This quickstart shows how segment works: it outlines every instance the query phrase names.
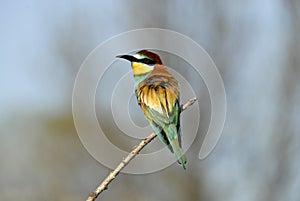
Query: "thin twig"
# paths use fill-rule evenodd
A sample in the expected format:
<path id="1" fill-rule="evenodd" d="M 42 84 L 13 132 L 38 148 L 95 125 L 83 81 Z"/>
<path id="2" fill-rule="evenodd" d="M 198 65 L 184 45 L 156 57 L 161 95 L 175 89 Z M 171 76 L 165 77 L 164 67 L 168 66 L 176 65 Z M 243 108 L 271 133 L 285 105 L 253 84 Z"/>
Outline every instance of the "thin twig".
<path id="1" fill-rule="evenodd" d="M 86 200 L 87 201 L 94 201 L 99 195 L 101 193 L 105 190 L 106 190 L 111 181 L 115 179 L 116 177 L 121 171 L 137 154 L 149 143 L 157 136 L 154 132 L 144 139 L 136 146 L 134 148 L 119 164 L 116 168 L 109 173 L 109 174 L 97 188 L 92 192 L 91 192 Z M 193 99 L 188 100 L 185 104 L 181 106 L 181 112 L 183 111 L 190 106 L 198 99 L 194 98 L 191 98 Z"/>

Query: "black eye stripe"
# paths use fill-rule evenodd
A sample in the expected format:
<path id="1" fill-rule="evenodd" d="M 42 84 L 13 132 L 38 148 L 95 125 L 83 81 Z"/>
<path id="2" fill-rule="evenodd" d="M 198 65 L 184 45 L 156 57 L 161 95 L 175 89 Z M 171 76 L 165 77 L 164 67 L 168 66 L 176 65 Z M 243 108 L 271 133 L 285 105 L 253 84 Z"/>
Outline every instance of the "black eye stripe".
<path id="1" fill-rule="evenodd" d="M 157 63 L 156 62 L 147 58 L 144 58 L 139 60 L 141 63 L 147 64 L 151 64 L 150 65 Z"/>

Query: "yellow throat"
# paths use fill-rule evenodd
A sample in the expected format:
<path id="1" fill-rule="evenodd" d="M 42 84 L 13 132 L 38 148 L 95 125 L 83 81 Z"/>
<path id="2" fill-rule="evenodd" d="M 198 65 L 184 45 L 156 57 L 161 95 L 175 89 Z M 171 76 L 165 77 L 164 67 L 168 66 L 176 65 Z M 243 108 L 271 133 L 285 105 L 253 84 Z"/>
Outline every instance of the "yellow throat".
<path id="1" fill-rule="evenodd" d="M 135 76 L 138 75 L 140 75 L 148 73 L 153 70 L 153 66 L 151 66 L 141 63 L 136 62 L 132 62 L 131 68 L 132 66 L 133 73 Z"/>

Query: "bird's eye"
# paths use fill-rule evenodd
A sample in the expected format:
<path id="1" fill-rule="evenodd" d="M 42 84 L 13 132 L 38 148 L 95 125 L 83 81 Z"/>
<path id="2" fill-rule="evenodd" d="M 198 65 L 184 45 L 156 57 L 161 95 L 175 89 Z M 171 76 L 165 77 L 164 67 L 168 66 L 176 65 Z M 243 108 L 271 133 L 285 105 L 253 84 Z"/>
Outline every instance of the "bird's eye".
<path id="1" fill-rule="evenodd" d="M 148 64 L 155 64 L 155 61 L 151 60 L 147 58 L 144 58 L 142 61 L 143 63 Z"/>
<path id="2" fill-rule="evenodd" d="M 144 60 L 143 58 L 143 62 L 146 64 L 149 64 L 150 62 L 150 60 L 146 58 Z"/>

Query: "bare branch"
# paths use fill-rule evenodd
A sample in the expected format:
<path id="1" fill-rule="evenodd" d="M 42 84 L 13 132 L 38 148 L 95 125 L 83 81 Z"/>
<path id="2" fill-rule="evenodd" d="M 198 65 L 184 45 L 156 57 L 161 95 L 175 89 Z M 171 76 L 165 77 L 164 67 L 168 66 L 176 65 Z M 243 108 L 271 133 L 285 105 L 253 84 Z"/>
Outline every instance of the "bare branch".
<path id="1" fill-rule="evenodd" d="M 106 190 L 111 181 L 115 179 L 116 177 L 121 171 L 137 154 L 149 143 L 157 136 L 154 132 L 144 139 L 136 146 L 134 148 L 119 164 L 116 168 L 109 173 L 109 174 L 97 188 L 92 192 L 91 192 L 86 200 L 87 201 L 94 201 L 99 195 L 101 193 L 105 190 Z M 181 106 L 181 111 L 183 111 L 190 106 L 198 99 L 194 98 L 191 98 L 193 99 L 188 100 L 185 104 Z"/>

